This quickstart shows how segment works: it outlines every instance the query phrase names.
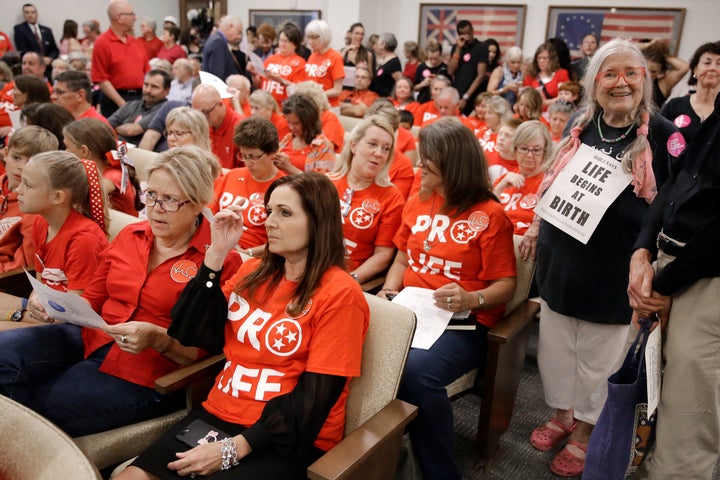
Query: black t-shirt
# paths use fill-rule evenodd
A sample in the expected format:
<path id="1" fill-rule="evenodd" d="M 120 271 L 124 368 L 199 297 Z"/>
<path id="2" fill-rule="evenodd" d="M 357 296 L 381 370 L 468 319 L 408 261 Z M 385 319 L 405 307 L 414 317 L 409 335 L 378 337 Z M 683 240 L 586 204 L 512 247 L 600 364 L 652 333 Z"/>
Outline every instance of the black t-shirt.
<path id="1" fill-rule="evenodd" d="M 375 77 L 370 88 L 373 91 L 381 97 L 389 97 L 394 87 L 395 80 L 392 75 L 396 72 L 402 72 L 401 62 L 398 57 L 393 57 L 384 63 L 378 66 L 375 72 Z"/>
<path id="2" fill-rule="evenodd" d="M 488 48 L 486 44 L 474 38 L 470 43 L 466 43 L 462 49 L 457 53 L 457 45 L 453 46 L 451 54 L 459 53 L 460 57 L 458 60 L 458 68 L 453 79 L 453 85 L 458 91 L 461 96 L 466 93 L 471 84 L 477 76 L 477 65 L 480 63 L 488 63 Z M 479 89 L 472 94 L 475 96 L 480 93 Z"/>
<path id="3" fill-rule="evenodd" d="M 662 109 L 662 115 L 677 126 L 688 144 L 692 142 L 696 132 L 701 122 L 701 120 L 692 107 L 690 101 L 690 95 L 671 99 L 666 102 Z"/>
<path id="4" fill-rule="evenodd" d="M 443 75 L 449 77 L 446 64 L 441 62 L 437 67 L 429 67 L 426 63 L 422 63 L 418 66 L 414 80 L 414 84 L 416 85 L 422 82 L 426 78 L 431 75 Z M 423 88 L 418 92 L 417 101 L 420 103 L 424 103 L 431 100 L 431 94 L 430 87 L 428 86 Z"/>
<path id="5" fill-rule="evenodd" d="M 627 293 L 629 263 L 634 244 L 641 230 L 649 205 L 646 201 L 633 193 L 633 188 L 630 184 L 609 207 L 587 244 L 583 244 L 546 221 L 541 221 L 535 275 L 540 294 L 553 311 L 593 323 L 610 324 L 628 324 L 632 316 Z M 678 130 L 668 121 L 659 115 L 651 115 L 649 139 L 653 155 L 653 168 L 659 188 L 669 176 L 671 164 L 676 160 L 669 155 L 667 147 L 668 137 Z M 582 143 L 593 146 L 612 157 L 619 158 L 624 150 L 636 137 L 636 127 L 625 139 L 613 144 L 604 143 L 599 136 L 597 118 L 589 124 L 580 137 Z M 617 129 L 609 126 L 600 120 L 603 133 L 606 138 L 619 138 L 628 128 Z"/>

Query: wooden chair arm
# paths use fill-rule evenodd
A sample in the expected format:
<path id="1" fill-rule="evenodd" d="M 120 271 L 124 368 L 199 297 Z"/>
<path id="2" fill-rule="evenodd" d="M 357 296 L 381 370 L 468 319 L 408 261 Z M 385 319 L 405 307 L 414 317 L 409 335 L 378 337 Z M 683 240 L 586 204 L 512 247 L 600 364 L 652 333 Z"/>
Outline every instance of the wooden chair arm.
<path id="1" fill-rule="evenodd" d="M 383 272 L 383 274 L 367 281 L 361 285 L 363 292 L 374 294 L 385 284 L 386 276 Z"/>
<path id="2" fill-rule="evenodd" d="M 32 288 L 24 272 L 23 268 L 19 268 L 0 273 L 0 292 L 4 292 L 16 296 L 27 297 L 32 292 Z M 35 276 L 35 269 L 31 267 L 26 267 L 27 271 L 32 275 Z"/>
<path id="3" fill-rule="evenodd" d="M 536 317 L 540 310 L 540 306 L 537 302 L 530 300 L 525 300 L 518 304 L 511 313 L 507 315 L 496 325 L 488 332 L 488 340 L 495 343 L 505 344 L 511 341 L 518 333 L 522 331 L 524 327 Z"/>
<path id="4" fill-rule="evenodd" d="M 397 464 L 398 456 L 405 427 L 417 414 L 417 407 L 397 399 L 387 404 L 384 408 L 355 430 L 308 468 L 308 478 L 312 480 L 345 479 L 393 478 Z"/>
<path id="5" fill-rule="evenodd" d="M 225 358 L 223 354 L 217 354 L 192 363 L 166 375 L 158 378 L 155 382 L 155 389 L 160 393 L 166 395 L 185 388 L 196 382 L 209 378 L 214 378 L 221 369 L 225 362 Z"/>

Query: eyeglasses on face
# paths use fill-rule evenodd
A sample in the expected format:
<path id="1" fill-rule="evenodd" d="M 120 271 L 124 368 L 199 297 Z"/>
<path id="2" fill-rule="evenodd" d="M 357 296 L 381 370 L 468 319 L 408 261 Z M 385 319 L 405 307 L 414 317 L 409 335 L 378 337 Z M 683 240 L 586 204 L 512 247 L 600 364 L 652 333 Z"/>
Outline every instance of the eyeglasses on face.
<path id="1" fill-rule="evenodd" d="M 628 85 L 636 85 L 640 83 L 644 80 L 646 73 L 646 69 L 643 67 L 633 67 L 623 70 L 625 71 L 615 70 L 605 70 L 598 73 L 595 78 L 598 83 L 604 88 L 611 88 L 618 84 L 621 77 L 623 78 Z"/>
<path id="2" fill-rule="evenodd" d="M 265 152 L 261 152 L 257 154 L 247 154 L 240 151 L 239 150 L 236 154 L 236 159 L 241 159 L 245 161 L 253 161 L 258 160 L 263 157 L 266 153 Z"/>
<path id="3" fill-rule="evenodd" d="M 170 198 L 168 199 L 161 200 L 157 198 L 155 192 L 149 192 L 145 191 L 141 193 L 140 198 L 143 204 L 144 204 L 148 207 L 153 207 L 158 204 L 164 211 L 172 213 L 177 212 L 180 208 L 186 204 L 190 203 L 190 200 L 186 200 L 181 202 Z"/>
<path id="4" fill-rule="evenodd" d="M 200 110 L 200 111 L 206 118 L 210 118 L 209 117 L 212 113 L 221 103 L 222 102 L 219 102 L 214 105 L 214 106 L 207 110 Z"/>
<path id="5" fill-rule="evenodd" d="M 178 137 L 183 137 L 191 133 L 190 131 L 184 130 L 166 130 L 163 132 L 165 137 L 168 138 L 171 136 Z"/>
<path id="6" fill-rule="evenodd" d="M 525 146 L 519 146 L 515 148 L 517 152 L 523 155 L 526 155 L 530 153 L 537 157 L 543 155 L 546 149 L 538 147 L 534 148 L 529 148 Z"/>

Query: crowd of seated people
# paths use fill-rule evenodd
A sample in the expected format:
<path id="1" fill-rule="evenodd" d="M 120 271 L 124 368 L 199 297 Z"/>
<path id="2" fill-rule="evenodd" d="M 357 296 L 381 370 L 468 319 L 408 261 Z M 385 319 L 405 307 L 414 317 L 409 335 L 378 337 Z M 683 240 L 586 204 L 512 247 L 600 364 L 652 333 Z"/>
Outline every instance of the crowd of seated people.
<path id="1" fill-rule="evenodd" d="M 130 1 L 112 0 L 107 6 L 109 28 L 103 32 L 95 20 L 79 24 L 69 19 L 56 49 L 51 30 L 39 24 L 36 6 L 23 5 L 24 23 L 15 27 L 20 61 L 14 71 L 0 59 L 0 139 L 3 143 L 0 271 L 29 267 L 51 288 L 79 293 L 110 324 L 103 331 L 56 323 L 35 297 L 21 298 L 1 293 L 0 366 L 0 392 L 28 404 L 75 436 L 114 427 L 165 412 L 177 400 L 152 393 L 152 378 L 205 355 L 204 344 L 183 344 L 167 333 L 176 300 L 225 322 L 228 304 L 252 305 L 272 316 L 289 312 L 302 318 L 310 339 L 327 340 L 333 310 L 345 300 L 353 306 L 352 352 L 334 368 L 322 362 L 337 355 L 332 344 L 306 346 L 309 355 L 277 393 L 262 398 L 233 399 L 211 394 L 199 416 L 236 435 L 222 448 L 255 473 L 272 461 L 282 473 L 298 471 L 337 442 L 349 378 L 358 375 L 359 350 L 367 325 L 367 309 L 358 284 L 386 276 L 379 296 L 390 297 L 409 285 L 430 288 L 439 309 L 469 312 L 479 325 L 474 332 L 445 334 L 428 350 L 412 349 L 399 396 L 421 408 L 409 432 L 425 478 L 460 478 L 452 456 L 452 415 L 443 389 L 453 378 L 481 364 L 486 331 L 498 322 L 515 286 L 512 234 L 523 236 L 521 255 L 538 259 L 539 292 L 548 323 L 542 324 L 539 357 L 546 401 L 555 411 L 551 419 L 528 434 L 534 447 L 544 451 L 568 441 L 549 466 L 559 476 L 581 475 L 588 442 L 605 396 L 602 383 L 621 355 L 633 311 L 625 293 L 633 245 L 655 195 L 661 198 L 697 133 L 718 110 L 715 99 L 720 89 L 720 48 L 716 41 L 702 45 L 689 62 L 674 57 L 660 40 L 644 44 L 616 40 L 582 51 L 566 69 L 567 49 L 551 38 L 524 60 L 521 48 L 475 37 L 470 22 L 457 23 L 457 43 L 446 53 L 438 42 L 404 43 L 404 60 L 397 55 L 398 38 L 383 32 L 367 45 L 362 23 L 351 25 L 343 48 L 335 51 L 329 23 L 314 19 L 304 30 L 295 24 L 250 26 L 245 40 L 243 22 L 232 14 L 216 20 L 217 28 L 196 22 L 183 32 L 171 16 L 159 30 L 151 17 L 139 21 L 140 36 L 133 36 L 136 18 Z M 631 183 L 618 196 L 606 199 L 607 212 L 586 246 L 533 212 L 544 192 L 564 181 L 558 174 L 580 151 L 583 143 L 622 163 Z M 227 468 L 218 446 L 194 449 L 177 459 L 167 457 L 169 438 L 163 437 L 123 478 L 147 478 L 163 469 L 222 478 Z M 104 420 L 91 427 L 70 406 L 98 403 L 94 396 L 38 400 L 51 389 L 74 392 L 97 376 L 118 394 Z M 60 361 L 42 380 L 23 366 L 37 354 L 30 345 L 58 344 L 78 358 Z M 567 331 L 586 326 L 613 344 L 593 351 L 593 372 L 567 360 L 585 346 Z M 253 353 L 231 321 L 225 350 L 239 369 L 242 362 L 268 362 L 267 352 Z M 107 238 L 107 208 L 141 218 L 114 238 Z M 576 278 L 580 264 L 603 280 L 606 290 L 622 297 L 609 302 Z M 142 186 L 127 151 L 134 147 L 156 152 Z M 667 100 L 673 87 L 689 72 L 692 95 Z M 132 264 L 114 265 L 114 259 L 133 251 L 134 275 L 111 278 Z M 309 417 L 285 432 L 276 422 L 301 413 Z M 582 308 L 596 303 L 608 312 L 603 318 Z M 262 72 L 249 61 L 249 50 L 262 58 Z M 569 395 L 563 385 L 571 379 L 583 387 Z M 330 283 L 342 286 L 344 298 L 327 293 Z M 124 413 L 115 412 L 123 401 L 139 403 Z M 292 410 L 312 395 L 318 404 Z M 616 252 L 604 263 L 586 261 L 609 253 Z M 164 275 L 174 288 L 160 290 Z M 117 39 L 124 41 L 127 53 L 120 55 Z M 74 177 L 55 173 L 60 164 Z M 122 298 L 130 287 L 140 297 Z M 208 82 L 202 71 L 222 77 Z M 577 259 L 569 267 L 560 257 Z M 232 278 L 226 286 L 213 279 Z"/>

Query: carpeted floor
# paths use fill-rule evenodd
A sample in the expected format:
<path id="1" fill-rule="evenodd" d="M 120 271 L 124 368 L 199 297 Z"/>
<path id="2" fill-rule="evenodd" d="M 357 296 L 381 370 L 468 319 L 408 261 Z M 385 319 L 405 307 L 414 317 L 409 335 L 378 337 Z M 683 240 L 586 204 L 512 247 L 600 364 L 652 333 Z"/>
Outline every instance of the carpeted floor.
<path id="1" fill-rule="evenodd" d="M 486 468 L 478 466 L 474 446 L 474 442 L 480 398 L 472 394 L 456 399 L 453 404 L 455 418 L 457 458 L 464 478 L 470 480 L 540 480 L 561 478 L 552 474 L 548 467 L 556 451 L 540 452 L 531 446 L 528 439 L 533 428 L 547 419 L 552 411 L 544 402 L 539 374 L 536 361 L 537 323 L 531 338 L 511 425 L 500 441 L 500 450 L 493 463 Z"/>
<path id="2" fill-rule="evenodd" d="M 544 402 L 542 388 L 536 361 L 538 324 L 536 323 L 530 341 L 525 366 L 519 387 L 518 396 L 510 426 L 500 440 L 500 449 L 492 464 L 483 469 L 477 463 L 477 456 L 474 449 L 474 442 L 480 398 L 472 394 L 456 399 L 453 403 L 455 420 L 457 460 L 465 480 L 560 480 L 564 477 L 556 476 L 549 471 L 549 464 L 560 447 L 548 452 L 541 452 L 533 448 L 529 442 L 529 435 L 534 428 L 548 419 L 553 411 Z M 711 480 L 720 480 L 720 461 L 715 472 Z"/>

